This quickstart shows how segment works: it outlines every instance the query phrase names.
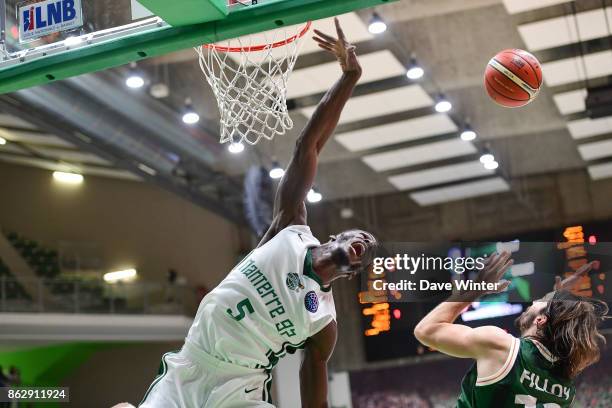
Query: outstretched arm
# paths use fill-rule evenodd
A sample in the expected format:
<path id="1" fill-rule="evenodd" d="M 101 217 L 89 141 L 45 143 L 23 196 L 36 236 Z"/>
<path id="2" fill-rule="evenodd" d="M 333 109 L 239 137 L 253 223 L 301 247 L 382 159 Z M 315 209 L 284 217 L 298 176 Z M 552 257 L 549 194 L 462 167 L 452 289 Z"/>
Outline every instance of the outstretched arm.
<path id="1" fill-rule="evenodd" d="M 455 294 L 432 310 L 416 327 L 414 333 L 416 337 L 422 344 L 436 349 L 441 352 L 455 357 L 481 359 L 500 352 L 502 357 L 508 351 L 511 344 L 511 336 L 501 329 L 493 326 L 474 328 L 454 323 L 464 309 L 481 296 L 488 293 L 471 291 L 465 293 Z M 503 253 L 499 255 L 492 255 L 476 281 L 494 283 L 500 282 L 505 272 L 512 264 L 509 253 Z M 510 282 L 503 282 L 499 287 L 498 292 L 505 290 Z"/>
<path id="2" fill-rule="evenodd" d="M 274 219 L 272 225 L 262 240 L 261 245 L 271 238 L 282 229 L 291 224 L 306 224 L 306 216 L 304 201 L 308 192 L 312 187 L 317 169 L 319 153 L 334 131 L 337 125 L 342 111 L 361 75 L 361 69 L 355 51 L 355 47 L 348 43 L 336 17 L 335 22 L 337 34 L 337 38 L 328 35 L 316 30 L 314 40 L 318 42 L 319 47 L 336 56 L 342 68 L 342 76 L 324 96 L 306 126 L 297 140 L 293 154 L 284 176 L 281 181 L 276 195 L 274 209 Z"/>
<path id="3" fill-rule="evenodd" d="M 333 322 L 307 341 L 303 360 L 300 371 L 300 384 L 302 408 L 327 408 L 327 383 L 328 379 L 327 370 L 327 363 L 333 352 L 336 343 L 337 335 L 337 327 L 335 322 Z"/>
<path id="4" fill-rule="evenodd" d="M 573 291 L 583 279 L 594 268 L 599 269 L 599 261 L 592 261 L 581 266 L 580 268 L 570 275 L 563 279 L 559 276 L 555 276 L 555 282 L 552 290 L 566 290 Z"/>

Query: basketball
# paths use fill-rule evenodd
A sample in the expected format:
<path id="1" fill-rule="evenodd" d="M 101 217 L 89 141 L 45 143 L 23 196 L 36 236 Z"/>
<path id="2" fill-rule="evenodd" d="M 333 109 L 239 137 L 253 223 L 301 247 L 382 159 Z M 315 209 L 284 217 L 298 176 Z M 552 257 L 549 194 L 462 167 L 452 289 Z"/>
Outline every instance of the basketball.
<path id="1" fill-rule="evenodd" d="M 484 82 L 488 95 L 498 104 L 502 106 L 511 108 L 524 106 L 534 100 L 538 94 L 542 83 L 542 77 L 541 66 L 538 60 L 529 52 L 519 49 L 508 49 L 500 52 L 489 61 L 486 68 Z"/>

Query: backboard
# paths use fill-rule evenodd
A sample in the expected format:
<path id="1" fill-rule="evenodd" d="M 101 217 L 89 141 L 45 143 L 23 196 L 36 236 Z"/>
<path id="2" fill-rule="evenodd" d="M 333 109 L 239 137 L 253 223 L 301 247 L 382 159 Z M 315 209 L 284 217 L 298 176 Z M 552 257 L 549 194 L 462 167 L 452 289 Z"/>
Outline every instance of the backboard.
<path id="1" fill-rule="evenodd" d="M 230 0 L 231 5 L 224 0 L 204 0 L 195 4 L 206 11 L 194 20 L 195 11 L 188 17 L 180 16 L 181 0 L 170 2 L 165 0 L 6 0 L 6 38 L 4 54 L 0 63 L 0 93 L 10 92 L 82 74 L 106 69 L 142 59 L 226 39 L 346 13 L 355 10 L 392 2 L 396 0 Z M 65 18 L 74 16 L 72 9 L 82 7 L 82 22 L 72 23 L 67 28 L 49 32 L 49 27 L 61 28 Z M 37 35 L 21 38 L 27 24 L 29 29 L 38 30 Z M 183 0 L 186 9 L 193 7 L 194 1 Z"/>

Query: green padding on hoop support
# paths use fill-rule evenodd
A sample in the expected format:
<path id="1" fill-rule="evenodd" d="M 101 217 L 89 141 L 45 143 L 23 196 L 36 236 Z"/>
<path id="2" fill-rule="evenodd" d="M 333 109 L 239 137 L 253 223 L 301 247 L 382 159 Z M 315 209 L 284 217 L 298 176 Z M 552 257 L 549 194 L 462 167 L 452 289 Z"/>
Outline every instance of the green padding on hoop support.
<path id="1" fill-rule="evenodd" d="M 228 11 L 227 0 L 178 0 L 174 1 L 162 0 L 137 0 L 144 6 L 169 24 L 175 27 L 208 22 L 222 19 L 228 15 Z"/>
<path id="2" fill-rule="evenodd" d="M 69 50 L 58 54 L 27 62 L 0 70 L 0 94 L 49 83 L 57 80 L 119 66 L 135 61 L 222 40 L 304 22 L 342 14 L 355 10 L 391 3 L 399 0 L 301 0 L 283 1 L 279 1 L 241 8 L 221 20 L 179 27 L 170 27 L 154 28 L 147 32 Z"/>

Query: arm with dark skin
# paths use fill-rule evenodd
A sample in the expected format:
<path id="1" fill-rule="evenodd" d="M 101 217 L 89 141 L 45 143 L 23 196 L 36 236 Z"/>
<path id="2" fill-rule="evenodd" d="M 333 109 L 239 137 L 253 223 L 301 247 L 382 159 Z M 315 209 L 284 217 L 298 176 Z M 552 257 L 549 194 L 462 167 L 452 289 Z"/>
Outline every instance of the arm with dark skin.
<path id="1" fill-rule="evenodd" d="M 347 41 L 337 19 L 335 19 L 337 38 L 325 34 L 317 30 L 314 39 L 322 49 L 334 55 L 338 60 L 342 68 L 342 76 L 325 95 L 297 140 L 292 158 L 280 183 L 275 200 L 273 222 L 259 244 L 263 245 L 285 227 L 293 224 L 306 225 L 306 209 L 304 203 L 307 193 L 312 187 L 316 174 L 319 155 L 323 147 L 333 133 L 338 123 L 342 111 L 361 75 L 361 68 L 357 59 L 354 46 L 350 45 Z"/>
<path id="2" fill-rule="evenodd" d="M 337 329 L 336 322 L 333 321 L 316 335 L 308 339 L 305 350 L 300 372 L 300 378 L 301 398 L 302 408 L 327 408 L 327 392 L 328 382 L 327 363 L 333 352 L 336 343 L 337 335 Z"/>

